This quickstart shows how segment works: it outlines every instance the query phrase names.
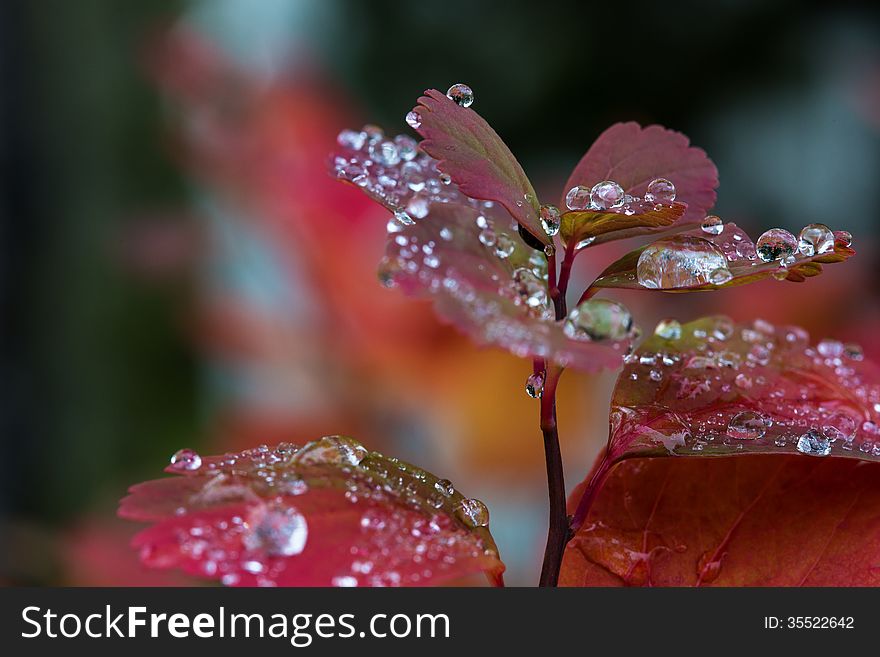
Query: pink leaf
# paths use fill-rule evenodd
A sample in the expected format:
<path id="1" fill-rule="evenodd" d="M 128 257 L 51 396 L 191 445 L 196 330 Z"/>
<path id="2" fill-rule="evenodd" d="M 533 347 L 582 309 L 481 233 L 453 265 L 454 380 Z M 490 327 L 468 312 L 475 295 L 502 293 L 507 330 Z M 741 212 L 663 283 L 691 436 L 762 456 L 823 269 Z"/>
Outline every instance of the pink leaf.
<path id="1" fill-rule="evenodd" d="M 527 246 L 511 226 L 507 214 L 491 207 L 480 209 L 452 204 L 434 204 L 427 219 L 390 234 L 379 276 L 387 286 L 398 286 L 407 294 L 432 298 L 439 315 L 480 344 L 501 346 L 519 357 L 540 357 L 559 365 L 591 371 L 619 366 L 631 340 L 587 341 L 567 337 L 562 323 L 555 320 L 546 280 L 547 262 L 544 254 Z"/>
<path id="2" fill-rule="evenodd" d="M 332 435 L 299 448 L 289 444 L 198 460 L 191 457 L 167 469 L 182 476 L 151 481 L 133 486 L 119 508 L 120 517 L 155 523 L 137 535 L 133 542 L 145 564 L 156 568 L 178 568 L 187 573 L 240 586 L 353 586 L 430 585 L 482 572 L 497 585 L 504 569 L 488 529 L 488 512 L 481 502 L 463 497 L 451 484 L 409 464 L 371 452 L 352 439 Z"/>
<path id="3" fill-rule="evenodd" d="M 688 203 L 688 209 L 680 223 L 700 221 L 714 204 L 718 182 L 718 170 L 702 149 L 690 146 L 688 138 L 680 133 L 655 125 L 643 128 L 634 122 L 614 124 L 601 134 L 580 161 L 565 186 L 560 207 L 565 207 L 564 198 L 569 189 L 578 185 L 590 187 L 603 180 L 613 180 L 622 186 L 627 193 L 636 196 L 643 196 L 648 183 L 657 178 L 669 179 L 676 187 L 676 200 Z"/>
<path id="4" fill-rule="evenodd" d="M 418 131 L 424 138 L 420 147 L 438 161 L 438 168 L 449 175 L 465 195 L 475 199 L 494 201 L 503 205 L 522 227 L 544 244 L 550 241 L 542 227 L 538 215 L 539 206 L 534 189 L 515 157 L 490 125 L 472 109 L 461 107 L 439 91 L 432 89 L 426 91 L 414 109 L 420 120 Z"/>

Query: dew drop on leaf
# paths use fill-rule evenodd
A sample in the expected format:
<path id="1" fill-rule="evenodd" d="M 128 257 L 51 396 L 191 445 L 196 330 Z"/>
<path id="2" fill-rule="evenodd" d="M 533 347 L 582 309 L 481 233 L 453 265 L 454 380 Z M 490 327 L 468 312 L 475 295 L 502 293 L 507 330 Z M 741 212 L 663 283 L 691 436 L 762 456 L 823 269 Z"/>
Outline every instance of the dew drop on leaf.
<path id="1" fill-rule="evenodd" d="M 620 303 L 606 299 L 590 299 L 581 303 L 568 314 L 563 327 L 565 334 L 570 338 L 577 340 L 620 340 L 626 338 L 631 333 L 633 326 L 632 316 L 628 309 Z"/>
<path id="2" fill-rule="evenodd" d="M 648 185 L 644 197 L 647 202 L 658 203 L 670 204 L 674 202 L 676 197 L 676 188 L 672 182 L 664 178 L 659 178 L 652 180 Z"/>
<path id="3" fill-rule="evenodd" d="M 552 237 L 559 232 L 561 222 L 559 210 L 555 205 L 542 205 L 540 209 L 540 218 L 542 226 L 547 235 Z"/>
<path id="4" fill-rule="evenodd" d="M 253 510 L 248 521 L 249 531 L 243 538 L 245 546 L 250 550 L 262 550 L 271 555 L 282 556 L 293 556 L 301 553 L 305 548 L 308 537 L 308 525 L 306 519 L 296 508 L 289 506 L 260 505 Z"/>
<path id="5" fill-rule="evenodd" d="M 327 436 L 320 439 L 306 444 L 293 456 L 294 460 L 301 464 L 359 465 L 369 452 L 364 446 L 354 439 L 343 436 Z"/>
<path id="6" fill-rule="evenodd" d="M 851 246 L 853 239 L 851 234 L 847 231 L 834 231 L 835 243 L 847 247 Z"/>
<path id="7" fill-rule="evenodd" d="M 637 278 L 640 285 L 652 289 L 668 289 L 703 285 L 710 282 L 711 275 L 719 270 L 727 270 L 727 259 L 719 248 L 708 240 L 698 237 L 681 235 L 660 240 L 646 247 L 640 256 L 637 265 Z"/>
<path id="8" fill-rule="evenodd" d="M 606 210 L 621 207 L 625 201 L 625 193 L 622 187 L 614 181 L 607 180 L 600 182 L 593 186 L 590 192 L 590 199 L 592 207 L 598 210 Z"/>
<path id="9" fill-rule="evenodd" d="M 582 185 L 577 185 L 569 190 L 566 195 L 566 205 L 568 209 L 574 211 L 585 210 L 590 208 L 591 198 L 591 189 Z"/>
<path id="10" fill-rule="evenodd" d="M 733 276 L 731 271 L 726 266 L 713 270 L 709 275 L 709 282 L 715 285 L 722 285 L 731 280 Z"/>
<path id="11" fill-rule="evenodd" d="M 515 250 L 515 242 L 510 236 L 505 233 L 500 233 L 495 240 L 495 252 L 498 257 L 502 259 L 505 259 L 511 256 Z"/>
<path id="12" fill-rule="evenodd" d="M 803 256 L 812 256 L 822 254 L 833 251 L 835 242 L 834 235 L 828 226 L 817 223 L 806 225 L 801 231 L 798 240 L 798 249 Z"/>
<path id="13" fill-rule="evenodd" d="M 671 319 L 666 319 L 659 322 L 655 328 L 654 334 L 664 339 L 673 340 L 677 340 L 681 338 L 682 332 L 681 324 L 677 320 Z"/>
<path id="14" fill-rule="evenodd" d="M 411 110 L 413 111 L 408 112 L 405 118 L 406 123 L 413 129 L 418 129 L 421 125 L 421 118 L 416 110 Z"/>
<path id="15" fill-rule="evenodd" d="M 185 448 L 176 452 L 170 459 L 170 466 L 172 470 L 180 472 L 193 471 L 198 470 L 202 464 L 202 460 L 200 455 L 192 449 Z"/>
<path id="16" fill-rule="evenodd" d="M 466 108 L 471 106 L 474 101 L 474 94 L 472 90 L 468 85 L 462 83 L 458 83 L 451 86 L 448 90 L 446 94 L 448 98 L 460 106 Z"/>
<path id="17" fill-rule="evenodd" d="M 759 413 L 752 411 L 742 411 L 733 416 L 728 425 L 728 434 L 733 438 L 740 440 L 756 440 L 764 436 L 768 427 L 767 419 Z"/>
<path id="18" fill-rule="evenodd" d="M 707 215 L 701 224 L 701 230 L 706 233 L 712 235 L 720 235 L 724 229 L 724 223 L 722 219 L 715 215 Z"/>
<path id="19" fill-rule="evenodd" d="M 471 527 L 483 527 L 488 526 L 489 520 L 489 512 L 484 503 L 477 499 L 472 498 L 470 499 L 464 498 L 456 510 L 456 515 L 467 525 Z"/>
<path id="20" fill-rule="evenodd" d="M 758 239 L 755 245 L 758 257 L 764 262 L 783 261 L 795 254 L 798 247 L 798 241 L 789 231 L 776 228 L 764 232 Z"/>
<path id="21" fill-rule="evenodd" d="M 824 437 L 814 430 L 810 430 L 799 437 L 796 446 L 797 450 L 802 453 L 815 456 L 827 456 L 831 451 L 831 441 Z"/>
<path id="22" fill-rule="evenodd" d="M 435 489 L 443 495 L 443 496 L 448 497 L 452 496 L 456 492 L 453 484 L 450 480 L 446 479 L 439 479 L 434 485 Z"/>

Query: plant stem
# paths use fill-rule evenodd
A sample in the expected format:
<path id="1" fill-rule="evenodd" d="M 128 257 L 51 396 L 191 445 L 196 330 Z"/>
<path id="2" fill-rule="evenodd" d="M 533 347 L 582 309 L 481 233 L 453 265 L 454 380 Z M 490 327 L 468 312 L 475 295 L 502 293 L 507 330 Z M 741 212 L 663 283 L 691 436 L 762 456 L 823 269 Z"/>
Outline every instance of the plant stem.
<path id="1" fill-rule="evenodd" d="M 543 393 L 541 399 L 541 429 L 543 434 L 548 484 L 549 508 L 549 527 L 539 586 L 544 587 L 553 587 L 557 585 L 564 549 L 570 537 L 568 518 L 566 514 L 565 488 L 562 461 L 557 428 L 556 405 L 556 390 L 561 370 L 555 368 L 551 368 L 546 371 Z"/>

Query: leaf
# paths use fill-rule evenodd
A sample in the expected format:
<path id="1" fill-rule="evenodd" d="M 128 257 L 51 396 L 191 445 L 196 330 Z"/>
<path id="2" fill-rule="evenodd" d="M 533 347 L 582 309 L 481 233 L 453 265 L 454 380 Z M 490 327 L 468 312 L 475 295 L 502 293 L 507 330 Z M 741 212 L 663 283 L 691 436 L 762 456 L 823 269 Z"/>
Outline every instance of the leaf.
<path id="1" fill-rule="evenodd" d="M 543 358 L 558 365 L 591 371 L 619 367 L 631 340 L 603 341 L 583 341 L 567 337 L 562 323 L 555 320 L 546 280 L 547 262 L 543 254 L 528 247 L 513 228 L 504 229 L 511 219 L 495 208 L 476 209 L 454 204 L 434 204 L 428 217 L 412 226 L 403 227 L 390 235 L 379 276 L 387 285 L 398 286 L 408 295 L 430 297 L 438 315 L 480 344 L 501 346 L 518 356 Z M 525 275 L 531 282 L 531 296 L 521 293 L 522 287 L 514 281 L 517 275 Z"/>
<path id="2" fill-rule="evenodd" d="M 818 459 L 796 456 L 749 456 L 724 458 L 636 459 L 619 463 L 607 479 L 587 521 L 567 547 L 560 576 L 560 586 L 880 586 L 880 465 L 851 459 Z"/>
<path id="3" fill-rule="evenodd" d="M 678 233 L 677 237 L 693 237 L 711 241 L 727 258 L 727 264 L 731 277 L 728 281 L 718 284 L 696 281 L 691 284 L 672 288 L 648 288 L 639 283 L 637 272 L 638 261 L 643 251 L 652 245 L 646 245 L 627 254 L 604 270 L 590 287 L 598 288 L 618 288 L 673 292 L 709 291 L 757 282 L 781 274 L 785 276 L 784 280 L 799 282 L 821 273 L 823 264 L 842 262 L 854 255 L 855 251 L 839 242 L 835 244 L 833 252 L 807 257 L 796 251 L 794 263 L 782 270 L 779 262 L 764 262 L 757 258 L 754 241 L 733 222 L 726 224 L 720 235 L 709 235 L 699 228 Z"/>
<path id="4" fill-rule="evenodd" d="M 560 235 L 566 244 L 585 242 L 590 246 L 613 240 L 626 238 L 663 230 L 676 223 L 686 213 L 687 204 L 677 202 L 670 205 L 642 203 L 645 207 L 629 215 L 624 212 L 574 211 L 564 213 L 561 218 Z"/>
<path id="5" fill-rule="evenodd" d="M 483 571 L 492 583 L 501 584 L 504 567 L 488 529 L 488 514 L 481 502 L 463 497 L 451 484 L 409 464 L 371 452 L 349 437 L 329 436 L 300 447 L 283 443 L 272 449 L 265 446 L 235 454 L 201 458 L 190 453 L 166 470 L 183 476 L 150 481 L 133 486 L 120 504 L 119 515 L 128 519 L 156 523 L 133 538 L 145 564 L 157 568 L 179 568 L 187 573 L 240 586 L 369 586 L 434 584 Z"/>
<path id="6" fill-rule="evenodd" d="M 565 207 L 564 197 L 568 190 L 578 185 L 590 187 L 603 180 L 615 180 L 630 195 L 642 197 L 649 182 L 660 177 L 672 181 L 676 188 L 676 199 L 687 203 L 687 211 L 682 218 L 683 223 L 700 222 L 715 202 L 718 183 L 718 170 L 702 149 L 691 146 L 687 136 L 654 124 L 643 128 L 634 122 L 614 124 L 600 135 L 577 165 L 565 186 L 560 207 Z"/>
<path id="7" fill-rule="evenodd" d="M 864 584 L 880 582 L 876 564 L 880 548 L 880 369 L 863 360 L 861 348 L 826 339 L 811 347 L 807 333 L 798 327 L 773 326 L 762 320 L 739 326 L 726 317 L 709 317 L 681 326 L 665 322 L 628 360 L 613 394 L 609 446 L 594 472 L 572 495 L 571 502 L 579 530 L 567 553 L 562 581 L 587 584 L 753 584 Z M 688 456 L 685 460 L 638 457 Z"/>
<path id="8" fill-rule="evenodd" d="M 432 89 L 426 91 L 413 111 L 419 115 L 421 123 L 417 130 L 424 138 L 420 145 L 423 150 L 438 161 L 438 168 L 449 175 L 463 193 L 471 198 L 492 201 L 502 204 L 516 221 L 543 244 L 549 243 L 550 239 L 543 229 L 538 216 L 539 206 L 536 193 L 519 163 L 498 135 L 484 119 L 472 109 L 461 107 L 441 92 Z"/>

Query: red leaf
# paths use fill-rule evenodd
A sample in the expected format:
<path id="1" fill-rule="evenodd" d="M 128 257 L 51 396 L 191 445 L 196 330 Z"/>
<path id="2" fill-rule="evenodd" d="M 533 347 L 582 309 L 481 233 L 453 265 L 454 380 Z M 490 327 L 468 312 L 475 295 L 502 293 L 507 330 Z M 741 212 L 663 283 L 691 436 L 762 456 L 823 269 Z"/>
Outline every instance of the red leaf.
<path id="1" fill-rule="evenodd" d="M 750 456 L 713 459 L 681 458 L 636 459 L 618 464 L 606 481 L 586 522 L 567 548 L 560 577 L 561 586 L 880 586 L 880 464 L 838 458 L 818 459 L 795 456 Z"/>
<path id="2" fill-rule="evenodd" d="M 715 166 L 702 149 L 690 146 L 688 138 L 680 133 L 655 125 L 643 128 L 634 122 L 615 124 L 602 133 L 579 162 L 565 186 L 560 207 L 565 207 L 564 198 L 569 189 L 578 185 L 590 187 L 603 180 L 613 180 L 622 186 L 627 193 L 636 196 L 643 196 L 648 183 L 657 178 L 669 179 L 676 186 L 676 200 L 689 204 L 681 223 L 700 221 L 714 204 L 716 197 L 715 189 L 718 185 L 718 174 Z"/>
<path id="3" fill-rule="evenodd" d="M 438 314 L 480 344 L 501 346 L 520 357 L 540 357 L 559 365 L 592 371 L 619 366 L 631 340 L 585 341 L 570 338 L 565 334 L 562 323 L 555 321 L 545 275 L 547 264 L 544 254 L 527 246 L 514 229 L 504 227 L 511 221 L 507 215 L 492 208 L 475 209 L 455 204 L 434 204 L 426 219 L 390 235 L 379 277 L 388 285 L 398 285 L 407 294 L 432 298 Z M 516 283 L 517 276 L 528 279 L 526 285 Z"/>
<path id="4" fill-rule="evenodd" d="M 536 193 L 519 163 L 498 135 L 484 119 L 472 109 L 461 107 L 439 91 L 432 89 L 426 91 L 413 111 L 418 115 L 421 123 L 417 130 L 424 138 L 420 147 L 438 161 L 438 168 L 449 175 L 463 193 L 471 198 L 499 202 L 527 231 L 546 245 L 550 240 L 541 225 L 538 215 L 539 206 Z"/>
<path id="5" fill-rule="evenodd" d="M 326 436 L 301 448 L 285 443 L 273 449 L 263 447 L 236 454 L 179 461 L 167 470 L 186 476 L 156 480 L 134 485 L 120 506 L 120 517 L 156 523 L 138 534 L 133 542 L 145 564 L 159 568 L 177 568 L 194 575 L 241 586 L 371 586 L 435 584 L 483 571 L 492 583 L 500 584 L 504 568 L 487 527 L 488 514 L 481 502 L 464 497 L 447 482 L 409 464 L 371 452 L 352 439 Z"/>
<path id="6" fill-rule="evenodd" d="M 811 347 L 805 330 L 794 327 L 775 327 L 761 320 L 738 326 L 726 317 L 705 318 L 682 326 L 666 321 L 629 359 L 613 394 L 609 446 L 594 473 L 571 497 L 578 532 L 568 551 L 563 580 L 569 583 L 688 584 L 722 583 L 735 584 L 865 584 L 880 581 L 876 560 L 880 555 L 880 480 L 876 463 L 880 461 L 880 370 L 863 360 L 860 348 L 826 339 Z M 786 557 L 794 544 L 806 545 L 804 561 Z M 646 460 L 633 457 L 686 456 L 690 459 Z"/>
<path id="7" fill-rule="evenodd" d="M 698 228 L 680 233 L 632 251 L 606 268 L 592 284 L 593 288 L 618 288 L 675 292 L 708 291 L 747 284 L 778 276 L 784 280 L 799 282 L 821 273 L 823 264 L 842 262 L 854 255 L 855 251 L 839 242 L 835 243 L 834 250 L 827 253 L 805 256 L 798 251 L 794 253 L 795 259 L 793 263 L 783 268 L 778 261 L 765 262 L 756 257 L 755 244 L 748 235 L 734 223 L 726 223 L 721 234 L 711 235 Z M 682 276 L 675 287 L 647 287 L 638 280 L 638 264 L 642 253 L 649 248 L 661 248 L 665 255 L 676 249 L 675 242 L 689 238 L 709 242 L 717 248 L 717 257 L 725 256 L 729 277 L 722 283 L 714 284 L 709 281 L 709 271 L 705 269 L 699 277 L 686 275 L 685 267 L 677 267 Z M 692 262 L 693 258 L 688 257 L 687 261 Z"/>

